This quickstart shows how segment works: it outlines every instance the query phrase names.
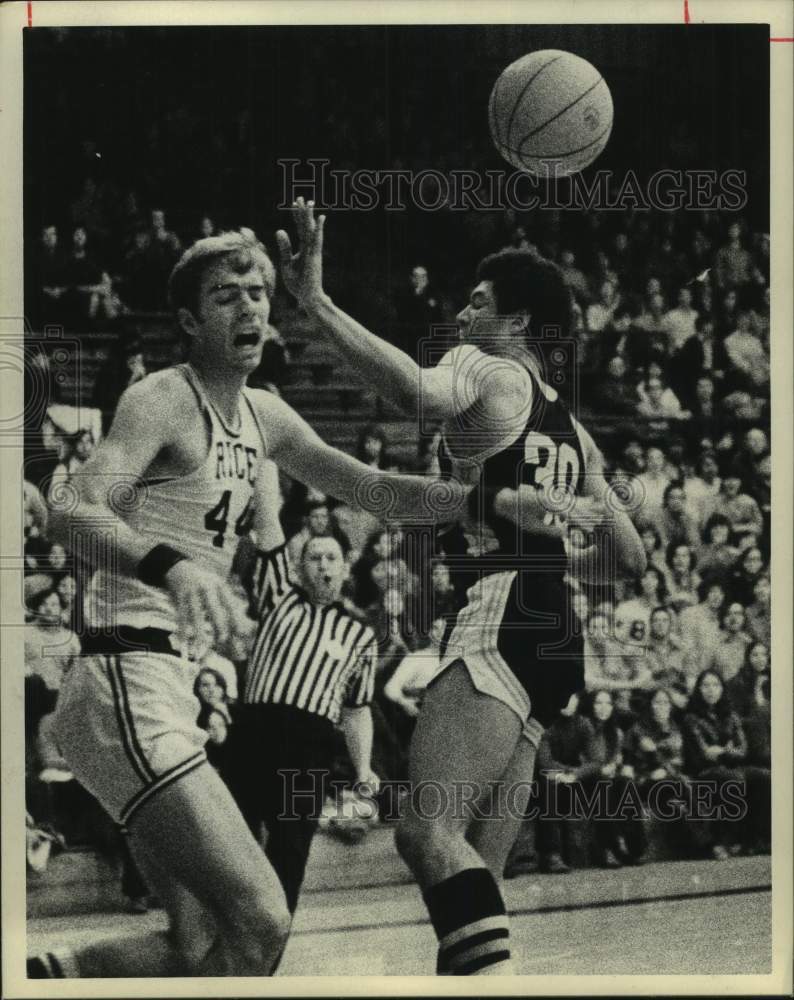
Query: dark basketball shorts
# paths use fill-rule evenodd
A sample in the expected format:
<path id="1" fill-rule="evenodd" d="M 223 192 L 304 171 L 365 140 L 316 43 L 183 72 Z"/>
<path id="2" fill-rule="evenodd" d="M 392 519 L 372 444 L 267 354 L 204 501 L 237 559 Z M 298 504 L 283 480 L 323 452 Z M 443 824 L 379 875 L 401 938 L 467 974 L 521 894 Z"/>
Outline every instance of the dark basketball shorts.
<path id="1" fill-rule="evenodd" d="M 516 712 L 523 724 L 522 735 L 537 746 L 543 731 L 576 692 L 584 687 L 583 638 L 571 606 L 571 591 L 558 576 L 507 571 L 484 576 L 466 591 L 467 601 L 447 628 L 437 677 L 455 662 L 462 660 L 476 689 L 501 701 Z"/>

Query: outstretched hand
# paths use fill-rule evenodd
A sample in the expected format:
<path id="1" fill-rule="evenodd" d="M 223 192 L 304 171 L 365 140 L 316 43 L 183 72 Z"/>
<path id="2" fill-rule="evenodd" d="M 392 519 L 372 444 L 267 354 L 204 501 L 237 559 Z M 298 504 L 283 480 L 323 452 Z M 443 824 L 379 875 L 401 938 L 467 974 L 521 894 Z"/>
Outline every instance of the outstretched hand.
<path id="1" fill-rule="evenodd" d="M 278 230 L 275 235 L 279 254 L 282 278 L 286 287 L 302 306 L 308 306 L 323 295 L 322 278 L 322 257 L 325 216 L 321 215 L 315 218 L 313 201 L 306 202 L 301 196 L 293 204 L 291 209 L 296 228 L 297 240 L 297 252 L 294 253 L 290 237 L 285 230 Z"/>

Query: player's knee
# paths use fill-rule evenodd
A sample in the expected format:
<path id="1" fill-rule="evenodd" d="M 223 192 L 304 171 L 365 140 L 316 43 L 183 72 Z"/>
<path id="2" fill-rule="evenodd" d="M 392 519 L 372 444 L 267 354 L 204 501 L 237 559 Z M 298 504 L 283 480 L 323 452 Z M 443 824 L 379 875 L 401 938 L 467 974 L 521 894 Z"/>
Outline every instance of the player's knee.
<path id="1" fill-rule="evenodd" d="M 410 869 L 415 870 L 417 863 L 427 856 L 435 842 L 446 838 L 447 834 L 440 824 L 425 821 L 413 815 L 407 815 L 399 823 L 395 831 L 395 844 L 398 852 Z"/>
<path id="2" fill-rule="evenodd" d="M 252 966 L 257 966 L 260 970 L 249 974 L 267 975 L 275 958 L 281 951 L 286 943 L 291 924 L 291 915 L 283 898 L 275 902 L 269 895 L 254 895 L 245 902 L 239 940 L 240 947 L 249 960 Z"/>

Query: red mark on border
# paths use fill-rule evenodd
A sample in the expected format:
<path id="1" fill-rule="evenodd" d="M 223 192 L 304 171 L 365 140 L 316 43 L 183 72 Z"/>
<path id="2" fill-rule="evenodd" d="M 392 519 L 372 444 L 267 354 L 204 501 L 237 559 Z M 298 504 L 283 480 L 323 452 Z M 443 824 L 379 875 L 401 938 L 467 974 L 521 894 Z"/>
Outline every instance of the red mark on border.
<path id="1" fill-rule="evenodd" d="M 28 0 L 27 5 L 27 26 L 32 28 L 32 4 L 31 0 Z"/>
<path id="2" fill-rule="evenodd" d="M 794 42 L 794 37 L 786 38 L 788 37 L 770 37 L 769 42 Z"/>
<path id="3" fill-rule="evenodd" d="M 684 0 L 684 22 L 688 25 L 690 22 L 690 17 L 688 0 Z"/>

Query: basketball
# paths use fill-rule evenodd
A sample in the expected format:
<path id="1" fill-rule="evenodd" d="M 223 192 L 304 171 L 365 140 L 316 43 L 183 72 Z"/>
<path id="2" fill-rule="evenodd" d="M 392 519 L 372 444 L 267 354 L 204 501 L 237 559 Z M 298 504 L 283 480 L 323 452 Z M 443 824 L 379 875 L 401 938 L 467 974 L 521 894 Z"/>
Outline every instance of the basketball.
<path id="1" fill-rule="evenodd" d="M 578 172 L 592 163 L 604 148 L 609 138 L 613 122 L 613 105 L 609 87 L 597 69 L 585 59 L 568 52 L 550 49 L 529 53 L 507 66 L 495 83 L 489 100 L 489 124 L 492 137 L 498 151 L 514 167 L 536 175 L 547 172 L 563 176 Z"/>

